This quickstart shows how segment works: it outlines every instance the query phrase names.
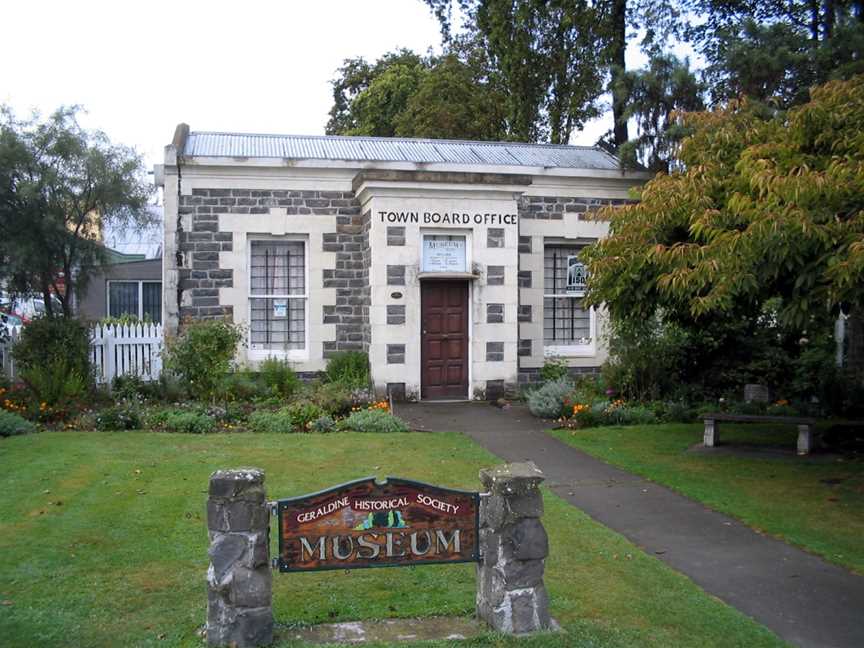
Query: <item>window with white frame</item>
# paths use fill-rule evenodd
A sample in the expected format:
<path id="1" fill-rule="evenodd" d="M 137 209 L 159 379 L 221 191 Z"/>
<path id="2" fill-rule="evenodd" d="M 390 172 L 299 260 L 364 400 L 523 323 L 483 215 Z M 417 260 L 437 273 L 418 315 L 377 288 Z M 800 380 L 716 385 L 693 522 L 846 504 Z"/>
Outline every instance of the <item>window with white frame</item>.
<path id="1" fill-rule="evenodd" d="M 303 240 L 270 239 L 249 241 L 250 257 L 250 326 L 249 340 L 251 350 L 295 352 L 306 349 L 306 306 L 307 298 L 305 244 Z"/>
<path id="2" fill-rule="evenodd" d="M 141 320 L 156 323 L 161 323 L 161 305 L 162 283 L 157 281 L 109 281 L 107 311 L 110 317 L 134 316 Z"/>
<path id="3" fill-rule="evenodd" d="M 585 265 L 578 259 L 581 246 L 569 245 L 551 245 L 547 244 L 544 249 L 544 306 L 543 311 L 544 333 L 544 347 L 563 354 L 588 350 L 592 346 L 594 325 L 593 309 L 583 307 L 582 300 L 585 293 L 586 276 Z"/>

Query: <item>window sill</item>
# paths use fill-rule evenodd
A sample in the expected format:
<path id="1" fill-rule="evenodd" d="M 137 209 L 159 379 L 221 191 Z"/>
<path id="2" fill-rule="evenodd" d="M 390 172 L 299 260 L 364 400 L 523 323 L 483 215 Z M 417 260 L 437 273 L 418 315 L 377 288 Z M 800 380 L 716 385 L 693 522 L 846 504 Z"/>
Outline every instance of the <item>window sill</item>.
<path id="1" fill-rule="evenodd" d="M 589 345 L 550 346 L 544 346 L 544 356 L 549 357 L 551 356 L 565 358 L 575 358 L 592 357 L 596 356 L 596 347 L 593 343 Z"/>
<path id="2" fill-rule="evenodd" d="M 271 357 L 292 362 L 304 362 L 309 360 L 309 354 L 306 349 L 300 350 L 291 350 L 287 351 L 283 350 L 261 349 L 247 349 L 247 358 L 252 361 L 263 361 Z"/>

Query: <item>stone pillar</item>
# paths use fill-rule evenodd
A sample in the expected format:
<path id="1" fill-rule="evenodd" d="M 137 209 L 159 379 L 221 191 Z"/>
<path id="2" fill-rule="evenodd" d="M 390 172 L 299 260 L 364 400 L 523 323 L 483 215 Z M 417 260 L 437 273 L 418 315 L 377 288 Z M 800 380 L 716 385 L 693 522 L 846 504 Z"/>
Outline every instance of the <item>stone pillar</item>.
<path id="1" fill-rule="evenodd" d="M 703 445 L 707 447 L 714 447 L 719 445 L 720 439 L 719 422 L 714 419 L 706 418 L 704 421 L 704 426 Z"/>
<path id="2" fill-rule="evenodd" d="M 802 424 L 798 426 L 797 451 L 797 455 L 807 455 L 813 450 L 813 426 L 809 424 Z"/>
<path id="3" fill-rule="evenodd" d="M 510 634 L 521 634 L 551 629 L 552 625 L 548 609 L 548 596 L 543 582 L 544 560 L 548 553 L 548 537 L 539 519 L 543 512 L 543 502 L 539 486 L 545 477 L 533 462 L 509 464 L 480 472 L 480 478 L 487 493 L 481 500 L 480 517 L 480 548 L 482 557 L 477 569 L 477 615 L 497 631 Z"/>
<path id="4" fill-rule="evenodd" d="M 271 574 L 269 560 L 268 524 L 269 517 L 263 471 L 257 469 L 217 470 L 210 478 L 207 512 L 210 565 L 207 572 L 208 600 L 206 631 L 208 645 L 242 648 L 270 644 L 273 638 L 273 619 L 271 603 Z"/>

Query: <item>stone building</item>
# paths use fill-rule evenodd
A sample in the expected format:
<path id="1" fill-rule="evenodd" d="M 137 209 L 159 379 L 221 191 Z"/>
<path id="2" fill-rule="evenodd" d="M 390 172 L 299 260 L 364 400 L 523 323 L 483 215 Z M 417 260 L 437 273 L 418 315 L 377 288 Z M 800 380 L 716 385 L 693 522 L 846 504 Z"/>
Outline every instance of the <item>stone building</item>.
<path id="1" fill-rule="evenodd" d="M 331 354 L 348 350 L 368 351 L 375 388 L 426 399 L 494 398 L 511 384 L 532 382 L 548 356 L 562 357 L 574 372 L 594 371 L 605 359 L 602 311 L 583 307 L 584 269 L 579 260 L 579 249 L 607 233 L 608 223 L 585 218 L 600 206 L 627 201 L 631 187 L 648 179 L 644 173 L 621 172 L 617 160 L 598 148 L 501 143 L 374 138 L 253 135 L 191 131 L 181 123 L 156 175 L 164 189 L 163 322 L 169 334 L 186 318 L 230 317 L 248 329 L 248 341 L 237 360 L 252 366 L 271 355 L 290 360 L 299 372 L 321 372 Z"/>

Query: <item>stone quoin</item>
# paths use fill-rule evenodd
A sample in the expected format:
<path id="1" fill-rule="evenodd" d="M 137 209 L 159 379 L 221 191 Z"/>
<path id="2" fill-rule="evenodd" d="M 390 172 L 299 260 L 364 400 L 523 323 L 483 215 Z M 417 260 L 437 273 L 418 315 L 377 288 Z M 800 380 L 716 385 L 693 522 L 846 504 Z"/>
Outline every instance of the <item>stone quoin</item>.
<path id="1" fill-rule="evenodd" d="M 436 399 L 497 398 L 520 383 L 533 383 L 548 356 L 561 357 L 572 373 L 595 372 L 605 359 L 603 310 L 584 306 L 585 273 L 580 261 L 580 249 L 608 233 L 608 222 L 594 218 L 600 207 L 628 202 L 630 189 L 648 180 L 646 172 L 622 171 L 616 159 L 598 148 L 523 144 L 350 137 L 317 137 L 198 132 L 181 123 L 154 174 L 164 188 L 163 321 L 168 335 L 175 333 L 185 319 L 230 318 L 250 331 L 236 360 L 253 367 L 271 355 L 289 360 L 299 373 L 311 376 L 323 370 L 329 357 L 342 350 L 367 352 L 376 391 L 409 398 Z"/>

